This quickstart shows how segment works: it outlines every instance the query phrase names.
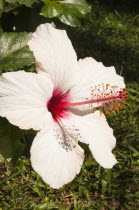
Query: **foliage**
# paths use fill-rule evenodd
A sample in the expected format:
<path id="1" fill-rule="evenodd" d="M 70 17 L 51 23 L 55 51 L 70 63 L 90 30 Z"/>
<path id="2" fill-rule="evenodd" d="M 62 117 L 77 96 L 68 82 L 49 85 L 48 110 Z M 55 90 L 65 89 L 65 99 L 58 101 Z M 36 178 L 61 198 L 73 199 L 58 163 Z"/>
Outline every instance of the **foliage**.
<path id="1" fill-rule="evenodd" d="M 90 12 L 91 8 L 86 2 L 85 0 L 79 0 L 81 1 L 75 0 L 65 0 L 61 1 L 49 0 L 8 0 L 3 1 L 0 3 L 0 9 L 1 13 L 12 11 L 14 13 L 18 13 L 24 4 L 27 7 L 35 8 L 34 7 L 38 8 L 37 11 L 37 12 L 39 16 L 39 11 L 41 6 L 41 10 L 40 15 L 43 15 L 44 17 L 51 18 L 57 17 L 59 19 L 64 23 L 73 26 L 77 26 L 81 25 L 81 19 L 84 18 L 85 18 L 86 14 Z"/>
<path id="2" fill-rule="evenodd" d="M 24 144 L 20 142 L 20 138 L 21 140 L 23 137 L 23 133 L 19 128 L 12 125 L 6 120 L 7 119 L 2 118 L 0 120 L 0 154 L 6 159 L 12 162 L 13 163 L 15 163 L 18 159 L 23 153 L 24 149 Z"/>
<path id="3" fill-rule="evenodd" d="M 129 94 L 128 104 L 118 113 L 114 113 L 108 116 L 108 120 L 114 131 L 117 141 L 117 146 L 114 151 L 119 163 L 111 170 L 105 170 L 95 163 L 90 152 L 86 146 L 82 145 L 86 151 L 86 159 L 82 168 L 80 175 L 71 183 L 59 190 L 54 190 L 44 183 L 40 177 L 31 168 L 29 160 L 29 149 L 35 134 L 33 130 L 27 131 L 23 131 L 12 125 L 5 118 L 0 118 L 0 178 L 1 180 L 0 185 L 2 188 L 0 194 L 0 208 L 5 209 L 58 209 L 62 210 L 69 209 L 90 209 L 138 209 L 139 197 L 138 190 L 139 182 L 138 177 L 139 173 L 138 171 L 139 163 L 138 159 L 139 155 L 139 83 L 138 85 L 139 77 L 139 42 L 138 44 L 139 32 L 138 28 L 139 24 L 138 8 L 129 0 L 125 1 L 105 0 L 94 1 L 76 0 L 59 1 L 55 0 L 0 0 L 0 72 L 13 71 L 21 69 L 28 71 L 35 71 L 34 60 L 32 53 L 27 46 L 27 42 L 31 34 L 40 23 L 53 22 L 58 27 L 62 29 L 66 29 L 79 58 L 90 56 L 103 63 L 107 66 L 115 66 L 118 73 L 125 77 Z"/>
<path id="4" fill-rule="evenodd" d="M 29 40 L 30 36 L 30 34 L 26 33 L 2 33 L 0 36 L 0 43 L 1 47 L 0 52 L 0 68 L 1 72 L 4 68 L 5 71 L 12 70 L 16 70 L 23 67 L 23 66 L 28 65 L 28 66 L 34 63 L 34 57 L 32 53 L 27 45 L 27 41 Z"/>
<path id="5" fill-rule="evenodd" d="M 7 3 L 13 3 L 11 4 L 19 3 L 21 6 L 22 4 L 28 7 L 31 7 L 33 3 L 38 2 L 35 0 L 28 0 L 30 1 L 26 0 L 6 0 Z"/>

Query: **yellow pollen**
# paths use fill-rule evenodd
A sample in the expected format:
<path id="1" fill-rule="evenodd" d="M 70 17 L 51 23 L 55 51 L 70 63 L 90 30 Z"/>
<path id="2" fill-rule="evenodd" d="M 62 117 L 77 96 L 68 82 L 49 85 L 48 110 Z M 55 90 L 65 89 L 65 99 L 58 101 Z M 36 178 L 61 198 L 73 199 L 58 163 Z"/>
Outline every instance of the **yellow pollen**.
<path id="1" fill-rule="evenodd" d="M 100 101 L 99 99 L 102 99 L 102 101 L 103 102 L 95 102 L 99 105 L 98 106 L 97 108 L 92 110 L 93 112 L 97 110 L 98 110 L 103 113 L 104 112 L 105 114 L 109 114 L 113 112 L 118 111 L 123 108 L 123 106 L 127 104 L 127 102 L 125 101 L 127 97 L 126 96 L 127 94 L 125 89 L 119 88 L 119 87 L 115 85 L 116 86 L 111 86 L 110 84 L 106 84 L 102 83 L 102 85 L 95 86 L 94 89 L 91 90 L 91 94 L 94 99 L 96 99 L 96 98 Z M 94 106 L 93 105 L 93 104 L 89 104 L 89 108 Z M 106 100 L 103 100 L 104 97 Z M 107 97 L 108 98 L 108 102 L 107 99 Z"/>

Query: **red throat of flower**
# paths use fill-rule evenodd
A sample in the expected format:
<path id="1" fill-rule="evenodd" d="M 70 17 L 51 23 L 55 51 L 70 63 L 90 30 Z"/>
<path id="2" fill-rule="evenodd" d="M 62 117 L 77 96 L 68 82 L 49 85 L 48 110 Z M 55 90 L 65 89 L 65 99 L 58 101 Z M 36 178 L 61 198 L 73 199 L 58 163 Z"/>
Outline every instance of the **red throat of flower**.
<path id="1" fill-rule="evenodd" d="M 88 104 L 89 108 L 92 108 L 92 111 L 100 110 L 102 112 L 109 114 L 114 111 L 118 111 L 127 103 L 126 101 L 128 94 L 126 90 L 127 89 L 122 89 L 122 88 L 119 90 L 118 86 L 110 86 L 109 84 L 105 85 L 103 84 L 101 85 L 95 86 L 93 89 L 91 86 L 91 91 L 92 99 L 88 100 L 88 98 L 85 99 L 85 101 L 76 102 L 74 103 L 70 103 L 70 98 L 68 93 L 64 94 L 57 88 L 54 90 L 53 95 L 49 101 L 48 100 L 47 106 L 48 110 L 52 113 L 53 118 L 57 121 L 60 118 L 68 117 L 70 112 L 69 109 L 69 107 L 84 105 Z M 97 109 L 93 107 L 95 107 L 96 105 Z"/>
<path id="2" fill-rule="evenodd" d="M 50 111 L 52 115 L 54 120 L 57 121 L 58 121 L 59 118 L 65 118 L 69 116 L 69 110 L 66 108 L 61 106 L 62 104 L 66 104 L 70 101 L 69 98 L 69 94 L 63 94 L 61 90 L 59 88 L 55 88 L 53 92 L 53 94 L 49 101 L 48 101 L 47 105 L 48 111 Z"/>

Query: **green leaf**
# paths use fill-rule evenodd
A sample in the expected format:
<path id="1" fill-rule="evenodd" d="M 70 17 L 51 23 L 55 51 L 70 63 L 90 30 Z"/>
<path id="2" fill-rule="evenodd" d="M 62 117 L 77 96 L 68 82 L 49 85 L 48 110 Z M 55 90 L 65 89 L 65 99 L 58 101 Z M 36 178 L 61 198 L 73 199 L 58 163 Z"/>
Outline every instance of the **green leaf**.
<path id="1" fill-rule="evenodd" d="M 60 209 L 54 204 L 49 204 L 43 203 L 45 204 L 39 204 L 34 207 L 34 210 L 51 210 Z"/>
<path id="2" fill-rule="evenodd" d="M 42 8 L 40 15 L 44 15 L 42 16 L 49 18 L 53 18 L 59 16 L 61 13 L 62 15 L 63 10 L 62 6 L 58 3 L 48 0 L 45 0 L 44 2 L 45 4 Z"/>
<path id="3" fill-rule="evenodd" d="M 79 0 L 81 1 L 75 0 L 68 0 L 63 3 L 61 1 L 60 5 L 61 4 L 63 8 L 63 12 L 61 16 L 59 18 L 62 22 L 68 25 L 74 26 L 74 27 L 82 25 L 81 24 L 81 19 L 84 18 L 87 13 L 91 11 L 91 7 L 87 4 L 85 0 Z"/>
<path id="4" fill-rule="evenodd" d="M 0 0 L 0 18 L 3 12 L 9 13 L 8 12 L 12 10 L 13 10 L 19 6 L 19 4 L 17 3 L 12 4 L 14 3 L 6 4 L 4 4 L 4 0 Z"/>
<path id="5" fill-rule="evenodd" d="M 87 4 L 85 0 L 67 0 L 66 3 L 70 3 L 74 5 L 75 5 L 75 6 L 80 12 L 81 13 L 84 15 L 85 15 L 91 11 L 91 7 Z"/>
<path id="6" fill-rule="evenodd" d="M 3 10 L 4 6 L 4 0 L 0 0 L 0 9 Z"/>
<path id="7" fill-rule="evenodd" d="M 31 7 L 33 3 L 37 2 L 37 0 L 6 0 L 7 3 L 17 3 L 22 4 L 28 7 Z"/>
<path id="8" fill-rule="evenodd" d="M 2 155 L 0 153 L 0 165 L 2 162 L 3 164 L 5 160 L 4 159 Z"/>
<path id="9" fill-rule="evenodd" d="M 81 12 L 74 6 L 76 5 L 68 4 L 61 3 L 61 4 L 63 8 L 63 14 L 59 17 L 60 21 L 68 25 L 74 26 L 77 27 L 75 26 L 80 26 L 81 24 L 81 18 L 82 18 L 85 16 L 81 14 L 83 13 L 79 13 Z"/>
<path id="10" fill-rule="evenodd" d="M 2 14 L 3 13 L 4 5 L 4 0 L 0 0 L 0 18 Z"/>
<path id="11" fill-rule="evenodd" d="M 12 70 L 16 70 L 23 67 L 27 65 L 28 66 L 32 65 L 34 62 L 34 57 L 32 52 L 30 51 L 28 46 L 27 45 L 27 41 L 28 41 L 30 37 L 30 33 L 26 33 L 22 32 L 24 33 L 1 33 L 0 38 L 0 70 L 7 70 L 5 71 Z"/>
<path id="12" fill-rule="evenodd" d="M 12 125 L 4 118 L 0 118 L 0 154 L 6 159 L 10 159 L 14 164 L 22 154 L 24 149 L 24 144 L 20 142 L 20 140 L 23 136 L 23 130 L 22 132 L 19 128 Z"/>
<path id="13" fill-rule="evenodd" d="M 5 6 L 3 12 L 9 13 L 8 12 L 13 10 L 17 8 L 18 6 L 18 4 L 16 3 L 14 4 L 9 4 Z"/>
<path id="14" fill-rule="evenodd" d="M 0 33 L 4 32 L 3 31 L 0 25 Z"/>

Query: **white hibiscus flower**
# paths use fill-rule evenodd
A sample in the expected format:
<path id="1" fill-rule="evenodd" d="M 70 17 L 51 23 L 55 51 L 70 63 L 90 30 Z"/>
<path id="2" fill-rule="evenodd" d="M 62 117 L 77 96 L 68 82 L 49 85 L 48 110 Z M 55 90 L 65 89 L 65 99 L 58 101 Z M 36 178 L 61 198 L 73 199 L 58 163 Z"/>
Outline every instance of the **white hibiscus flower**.
<path id="1" fill-rule="evenodd" d="M 92 58 L 87 58 L 77 61 L 77 56 L 65 31 L 56 29 L 50 24 L 43 24 L 38 27 L 28 44 L 30 48 L 33 52 L 36 59 L 36 66 L 38 74 L 34 73 L 28 73 L 23 71 L 4 73 L 0 79 L 0 116 L 5 117 L 13 124 L 23 129 L 33 129 L 39 131 L 33 142 L 31 149 L 31 161 L 33 169 L 42 177 L 44 181 L 54 188 L 60 188 L 65 184 L 73 180 L 75 176 L 79 173 L 84 159 L 84 150 L 78 145 L 78 141 L 88 144 L 91 151 L 96 161 L 105 168 L 111 168 L 117 162 L 111 151 L 115 146 L 116 141 L 112 130 L 109 126 L 104 115 L 99 110 L 95 111 L 94 107 L 108 111 L 114 108 L 115 109 L 123 105 L 125 96 L 125 85 L 122 77 L 116 74 L 114 67 L 106 67 L 96 61 Z"/>

